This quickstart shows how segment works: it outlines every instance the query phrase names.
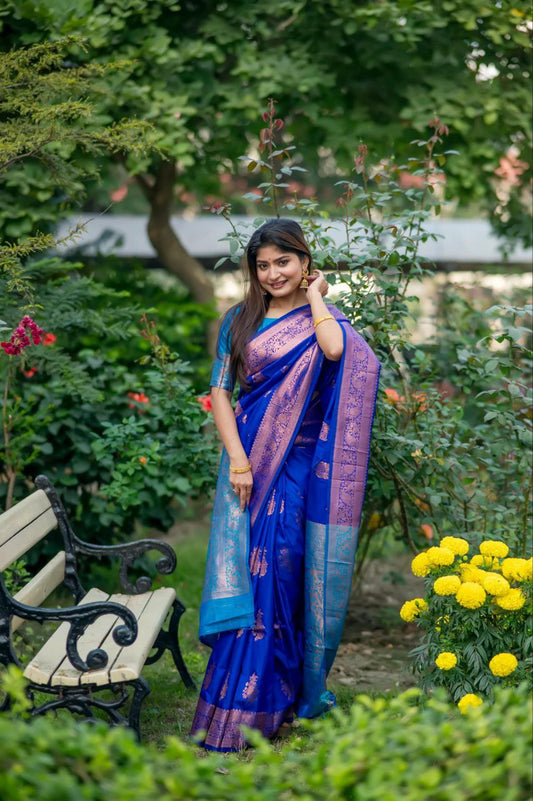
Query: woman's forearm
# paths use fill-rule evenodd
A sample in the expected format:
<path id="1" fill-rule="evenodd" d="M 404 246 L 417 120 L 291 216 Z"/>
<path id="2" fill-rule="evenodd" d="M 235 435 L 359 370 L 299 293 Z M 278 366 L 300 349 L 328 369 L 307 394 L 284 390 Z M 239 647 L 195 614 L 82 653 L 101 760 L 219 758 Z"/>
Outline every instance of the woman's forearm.
<path id="1" fill-rule="evenodd" d="M 241 511 L 244 512 L 250 500 L 253 487 L 253 477 L 248 458 L 240 440 L 233 408 L 231 404 L 231 392 L 213 387 L 211 393 L 213 417 L 219 434 L 230 460 L 229 481 L 239 501 Z"/>
<path id="2" fill-rule="evenodd" d="M 211 391 L 212 409 L 214 421 L 220 437 L 229 457 L 231 465 L 238 468 L 248 465 L 248 458 L 243 447 L 239 436 L 234 412 L 231 402 L 231 394 L 226 390 L 220 389 L 212 386 Z"/>

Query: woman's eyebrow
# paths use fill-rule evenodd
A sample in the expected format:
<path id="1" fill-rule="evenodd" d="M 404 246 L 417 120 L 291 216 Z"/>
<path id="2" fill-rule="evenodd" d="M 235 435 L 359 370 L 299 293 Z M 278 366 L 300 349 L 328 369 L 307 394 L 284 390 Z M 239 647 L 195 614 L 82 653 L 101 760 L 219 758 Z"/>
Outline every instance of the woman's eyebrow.
<path id="1" fill-rule="evenodd" d="M 272 260 L 275 262 L 288 257 L 287 256 L 288 254 L 283 254 Z M 257 264 L 267 264 L 267 262 L 263 260 L 257 260 Z"/>

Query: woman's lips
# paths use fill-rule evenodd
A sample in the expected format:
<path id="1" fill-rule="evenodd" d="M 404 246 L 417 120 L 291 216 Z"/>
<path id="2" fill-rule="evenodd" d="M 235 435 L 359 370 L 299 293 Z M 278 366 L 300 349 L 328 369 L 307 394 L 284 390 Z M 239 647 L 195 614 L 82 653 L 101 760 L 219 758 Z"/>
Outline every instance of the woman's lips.
<path id="1" fill-rule="evenodd" d="M 278 283 L 274 283 L 270 284 L 271 288 L 276 289 L 278 289 L 285 285 L 286 281 L 282 281 Z"/>

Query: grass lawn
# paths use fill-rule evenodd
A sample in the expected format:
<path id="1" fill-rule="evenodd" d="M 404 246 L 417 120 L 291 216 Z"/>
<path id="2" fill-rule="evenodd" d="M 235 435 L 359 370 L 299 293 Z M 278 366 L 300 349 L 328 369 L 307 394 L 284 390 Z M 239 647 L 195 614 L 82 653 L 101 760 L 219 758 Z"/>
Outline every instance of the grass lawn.
<path id="1" fill-rule="evenodd" d="M 182 526 L 178 524 L 168 538 L 177 553 L 177 569 L 171 576 L 157 576 L 154 581 L 154 587 L 171 585 L 186 608 L 180 622 L 179 635 L 182 653 L 187 667 L 197 686 L 196 691 L 185 688 L 168 651 L 157 663 L 145 667 L 142 674 L 150 684 L 151 694 L 144 700 L 141 716 L 141 730 L 143 742 L 162 748 L 166 737 L 173 735 L 187 741 L 210 651 L 198 641 L 199 608 L 203 584 L 208 538 L 209 523 L 202 514 L 194 521 L 184 521 Z M 53 629 L 54 623 L 40 627 L 29 623 L 16 634 L 17 649 L 23 665 L 27 663 Z M 114 563 L 94 563 L 94 572 L 86 583 L 99 587 L 110 592 L 119 590 L 118 572 Z M 339 707 L 347 710 L 351 705 L 355 695 L 355 689 L 331 681 L 329 687 L 336 694 Z M 71 598 L 61 595 L 53 601 L 61 606 L 71 604 Z M 297 728 L 293 736 L 305 740 L 309 735 Z M 60 719 L 71 714 L 61 709 L 57 714 Z M 277 742 L 276 748 L 285 747 L 287 740 Z M 249 752 L 245 752 L 241 758 L 250 759 Z M 204 749 L 198 749 L 199 756 L 205 755 Z"/>

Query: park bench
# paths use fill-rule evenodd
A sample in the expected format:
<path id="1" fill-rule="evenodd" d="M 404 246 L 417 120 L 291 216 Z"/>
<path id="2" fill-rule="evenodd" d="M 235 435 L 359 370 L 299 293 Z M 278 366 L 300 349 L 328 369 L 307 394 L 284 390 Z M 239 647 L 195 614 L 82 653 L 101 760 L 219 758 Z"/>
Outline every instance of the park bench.
<path id="1" fill-rule="evenodd" d="M 140 675 L 144 665 L 154 663 L 168 648 L 185 686 L 195 687 L 181 655 L 178 637 L 178 623 L 185 609 L 172 588 L 161 588 L 151 591 L 151 580 L 144 576 L 131 583 L 128 573 L 134 561 L 152 549 L 162 553 L 155 566 L 159 573 L 170 574 L 176 567 L 176 556 L 169 544 L 153 539 L 146 539 L 118 545 L 102 546 L 83 542 L 73 532 L 62 504 L 50 481 L 43 475 L 35 480 L 37 490 L 0 516 L 0 668 L 13 664 L 23 668 L 31 714 L 36 715 L 63 708 L 92 721 L 103 711 L 111 725 L 123 724 L 131 726 L 140 738 L 140 713 L 143 700 L 150 691 L 149 683 Z M 25 586 L 13 595 L 6 588 L 2 573 L 57 526 L 64 546 Z M 97 588 L 85 591 L 78 576 L 77 561 L 79 554 L 96 557 L 117 557 L 120 561 L 119 577 L 124 594 L 109 594 Z M 13 634 L 24 621 L 57 621 L 61 623 L 28 664 L 21 666 L 13 644 Z M 40 606 L 62 584 L 74 597 L 75 605 L 58 608 Z M 6 696 L 0 710 L 8 708 L 11 700 Z"/>

